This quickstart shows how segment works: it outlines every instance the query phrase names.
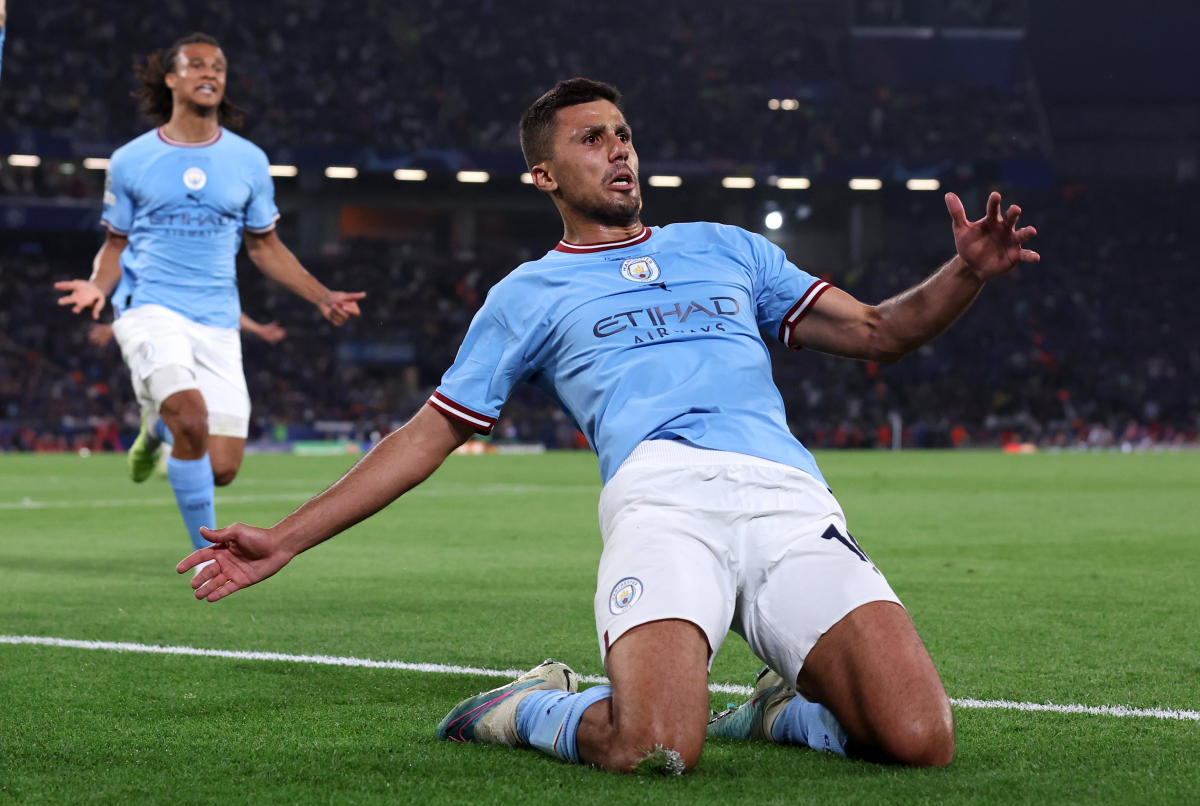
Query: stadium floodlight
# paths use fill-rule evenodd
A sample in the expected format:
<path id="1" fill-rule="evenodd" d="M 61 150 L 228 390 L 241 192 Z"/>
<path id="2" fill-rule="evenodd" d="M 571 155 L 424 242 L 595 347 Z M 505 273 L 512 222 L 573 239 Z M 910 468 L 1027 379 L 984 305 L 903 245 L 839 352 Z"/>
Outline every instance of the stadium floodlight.
<path id="1" fill-rule="evenodd" d="M 730 176 L 722 179 L 721 183 L 723 187 L 733 189 L 750 189 L 754 187 L 756 183 L 753 177 L 734 177 Z"/>
<path id="2" fill-rule="evenodd" d="M 35 155 L 17 154 L 10 154 L 7 159 L 9 165 L 15 167 L 38 167 L 41 163 L 41 158 Z"/>
<path id="3" fill-rule="evenodd" d="M 274 177 L 294 177 L 298 175 L 298 169 L 295 165 L 271 164 L 269 167 L 269 174 Z"/>
<path id="4" fill-rule="evenodd" d="M 776 187 L 780 189 L 795 189 L 802 190 L 811 188 L 811 181 L 806 177 L 777 177 L 775 181 Z"/>
<path id="5" fill-rule="evenodd" d="M 681 177 L 676 175 L 650 175 L 647 180 L 648 184 L 653 187 L 680 187 L 682 183 Z"/>
<path id="6" fill-rule="evenodd" d="M 401 168 L 394 171 L 393 176 L 397 181 L 425 181 L 428 175 L 426 171 L 422 169 Z"/>
<path id="7" fill-rule="evenodd" d="M 533 184 L 533 180 L 532 176 L 530 172 L 523 172 L 520 176 L 521 183 L 526 184 Z"/>
<path id="8" fill-rule="evenodd" d="M 358 169 L 352 166 L 329 166 L 325 168 L 324 174 L 327 178 L 338 179 L 355 179 L 358 175 Z"/>
<path id="9" fill-rule="evenodd" d="M 938 179 L 934 178 L 910 178 L 906 183 L 906 189 L 914 191 L 937 191 L 940 187 L 940 183 Z"/>
<path id="10" fill-rule="evenodd" d="M 800 105 L 798 99 L 780 99 L 780 110 L 793 111 L 798 110 Z"/>
<path id="11" fill-rule="evenodd" d="M 488 182 L 490 178 L 490 174 L 486 171 L 468 170 L 457 171 L 456 177 L 457 181 L 464 183 L 484 183 Z"/>
<path id="12" fill-rule="evenodd" d="M 849 188 L 855 190 L 867 190 L 872 191 L 881 189 L 882 185 L 882 181 L 878 178 L 862 177 L 857 177 L 849 180 Z"/>
<path id="13" fill-rule="evenodd" d="M 770 110 L 777 111 L 780 107 L 780 103 L 779 99 L 775 98 L 771 98 L 768 102 L 768 107 Z"/>
<path id="14" fill-rule="evenodd" d="M 776 230 L 780 229 L 783 223 L 783 215 L 779 210 L 774 210 L 767 213 L 764 219 L 764 225 L 771 230 Z"/>
<path id="15" fill-rule="evenodd" d="M 91 170 L 107 170 L 109 163 L 109 158 L 99 158 L 89 157 L 82 160 L 83 168 Z"/>

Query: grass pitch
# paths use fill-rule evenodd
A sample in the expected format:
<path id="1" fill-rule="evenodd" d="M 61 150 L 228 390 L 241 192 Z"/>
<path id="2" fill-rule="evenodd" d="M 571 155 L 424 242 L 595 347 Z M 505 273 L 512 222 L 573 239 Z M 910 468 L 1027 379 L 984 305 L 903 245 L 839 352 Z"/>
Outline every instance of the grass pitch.
<path id="1" fill-rule="evenodd" d="M 881 768 L 788 747 L 711 741 L 696 772 L 679 779 L 623 778 L 557 762 L 532 751 L 436 742 L 432 728 L 455 701 L 502 681 L 469 675 L 0 643 L 0 803 L 531 803 L 925 803 L 1181 803 L 1200 793 L 1200 721 L 956 707 L 960 754 L 947 770 Z M 121 456 L 0 456 L 0 634 L 296 654 L 316 654 L 498 669 L 525 668 L 552 654 L 585 674 L 602 674 L 590 610 L 599 545 L 595 512 L 599 484 L 594 459 L 585 453 L 452 458 L 432 479 L 383 513 L 296 559 L 281 575 L 214 605 L 196 602 L 172 566 L 188 549 L 169 489 L 163 480 L 131 485 Z M 851 529 L 909 607 L 953 698 L 1191 711 L 1200 708 L 1200 585 L 1200 455 L 905 453 L 830 453 L 817 457 L 847 513 Z M 344 471 L 351 459 L 249 456 L 236 484 L 218 493 L 218 520 L 271 524 Z M 712 681 L 749 684 L 758 667 L 742 640 L 732 635 L 714 661 Z M 741 697 L 715 693 L 715 708 Z"/>

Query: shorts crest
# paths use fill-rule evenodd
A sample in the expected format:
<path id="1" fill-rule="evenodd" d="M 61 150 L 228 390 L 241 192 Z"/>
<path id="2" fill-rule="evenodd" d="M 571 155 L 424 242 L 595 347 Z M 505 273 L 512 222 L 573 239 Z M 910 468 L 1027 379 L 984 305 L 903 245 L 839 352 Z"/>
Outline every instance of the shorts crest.
<path id="1" fill-rule="evenodd" d="M 640 598 L 643 590 L 643 585 L 639 579 L 632 577 L 627 577 L 617 582 L 610 595 L 609 605 L 611 614 L 619 615 L 631 608 Z"/>

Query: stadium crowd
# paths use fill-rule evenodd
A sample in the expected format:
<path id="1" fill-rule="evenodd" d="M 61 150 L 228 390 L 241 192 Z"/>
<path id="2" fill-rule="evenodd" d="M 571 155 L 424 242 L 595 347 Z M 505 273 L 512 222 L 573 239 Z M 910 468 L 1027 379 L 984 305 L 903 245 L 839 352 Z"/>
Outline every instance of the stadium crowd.
<path id="1" fill-rule="evenodd" d="M 349 14 L 343 5 L 325 0 L 283 0 L 265 5 L 212 0 L 200 12 L 179 1 L 158 4 L 151 16 L 120 0 L 98 0 L 81 8 L 48 8 L 22 19 L 8 46 L 1 134 L 38 133 L 79 143 L 116 145 L 146 129 L 131 100 L 131 57 L 167 45 L 175 33 L 200 28 L 220 35 L 231 61 L 230 99 L 249 110 L 246 134 L 273 155 L 350 148 L 382 156 L 454 151 L 479 157 L 517 159 L 515 116 L 546 87 L 565 75 L 589 75 L 618 84 L 628 98 L 638 139 L 655 145 L 646 157 L 665 163 L 739 166 L 750 158 L 816 174 L 843 159 L 989 159 L 1040 155 L 1045 145 L 1030 133 L 1031 105 L 1019 58 L 1004 82 L 970 86 L 954 83 L 962 68 L 946 75 L 934 90 L 915 91 L 859 70 L 868 60 L 853 52 L 840 3 L 758 0 L 760 14 L 746 15 L 739 6 L 665 0 L 635 20 L 598 6 L 580 6 L 568 14 L 550 14 L 534 0 L 471 3 L 368 0 Z M 531 50 L 514 33 L 533 25 L 539 41 L 572 42 L 572 47 Z M 58 192 L 52 177 L 39 183 L 38 192 Z M 772 111 L 772 99 L 798 102 Z M 757 58 L 746 59 L 746 42 L 753 42 Z"/>
<path id="2" fill-rule="evenodd" d="M 1200 238 L 1184 218 L 1184 190 L 1067 188 L 1022 201 L 1042 233 L 1054 233 L 1040 263 L 992 284 L 948 334 L 893 366 L 849 362 L 775 346 L 775 368 L 795 433 L 811 447 L 887 447 L 897 436 L 910 446 L 956 446 L 1027 442 L 1060 447 L 1197 443 L 1200 397 L 1190 379 L 1200 375 L 1200 355 L 1182 296 L 1162 292 L 1195 270 Z M 363 439 L 388 430 L 419 407 L 450 363 L 471 317 L 491 284 L 528 256 L 529 245 L 495 244 L 483 255 L 466 260 L 428 243 L 355 239 L 305 261 L 310 270 L 336 287 L 365 288 L 371 293 L 362 319 L 337 330 L 247 264 L 240 273 L 244 310 L 255 319 L 284 324 L 289 337 L 277 345 L 243 338 L 248 381 L 254 406 L 251 440 L 339 436 Z M 0 293 L 7 302 L 0 314 L 0 448 L 11 450 L 101 449 L 129 442 L 137 427 L 137 410 L 115 344 L 91 344 L 87 324 L 52 305 L 51 281 L 76 274 L 95 249 L 96 235 L 71 237 L 8 239 L 1 253 Z M 902 247 L 854 273 L 830 266 L 823 276 L 864 300 L 877 301 L 914 283 L 947 256 L 935 247 Z M 579 448 L 576 431 L 554 404 L 532 387 L 522 387 L 504 411 L 493 439 Z M 1114 229 L 1106 211 L 1119 207 L 1131 215 Z"/>

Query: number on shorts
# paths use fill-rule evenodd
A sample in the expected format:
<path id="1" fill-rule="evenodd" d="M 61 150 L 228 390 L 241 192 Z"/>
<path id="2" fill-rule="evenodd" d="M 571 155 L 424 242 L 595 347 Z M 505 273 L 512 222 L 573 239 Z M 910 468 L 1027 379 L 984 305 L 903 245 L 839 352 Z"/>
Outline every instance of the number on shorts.
<path id="1" fill-rule="evenodd" d="M 821 537 L 828 540 L 835 539 L 843 544 L 864 562 L 870 562 L 865 554 L 858 545 L 855 539 L 850 534 L 843 535 L 838 531 L 834 525 L 830 525 Z"/>

